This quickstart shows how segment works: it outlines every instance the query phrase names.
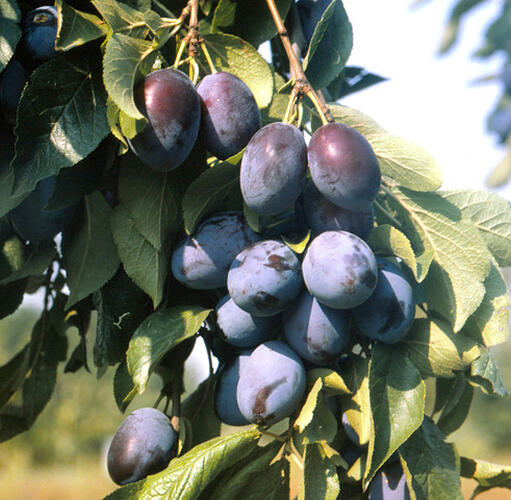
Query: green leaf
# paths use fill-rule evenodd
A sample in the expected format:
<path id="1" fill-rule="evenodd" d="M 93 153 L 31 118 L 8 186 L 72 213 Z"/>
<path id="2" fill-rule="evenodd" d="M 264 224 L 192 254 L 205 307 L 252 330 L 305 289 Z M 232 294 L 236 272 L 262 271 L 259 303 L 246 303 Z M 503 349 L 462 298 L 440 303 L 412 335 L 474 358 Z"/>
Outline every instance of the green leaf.
<path id="1" fill-rule="evenodd" d="M 475 479 L 479 484 L 475 491 L 475 495 L 493 488 L 504 488 L 511 489 L 511 466 L 498 465 L 490 462 L 462 457 L 461 460 L 461 475 L 466 478 Z"/>
<path id="2" fill-rule="evenodd" d="M 17 22 L 21 22 L 21 13 L 16 0 L 0 0 L 0 17 L 12 21 Z"/>
<path id="3" fill-rule="evenodd" d="M 374 253 L 378 256 L 394 256 L 400 258 L 412 271 L 418 280 L 417 269 L 417 264 L 414 252 L 408 238 L 400 231 L 393 226 L 385 224 L 372 229 L 368 242 Z"/>
<path id="4" fill-rule="evenodd" d="M 463 216 L 471 220 L 480 233 L 499 266 L 503 267 L 511 266 L 511 206 L 510 202 L 496 194 L 486 191 L 458 190 L 442 192 L 441 195 L 450 202 L 457 206 L 461 211 Z"/>
<path id="5" fill-rule="evenodd" d="M 56 6 L 58 10 L 59 26 L 58 36 L 56 42 L 56 49 L 66 51 L 84 44 L 88 42 L 102 37 L 107 34 L 107 29 L 101 19 L 94 15 L 74 9 L 62 0 L 56 0 Z"/>
<path id="6" fill-rule="evenodd" d="M 113 235 L 121 261 L 126 272 L 133 281 L 152 298 L 155 308 L 162 301 L 165 283 L 170 265 L 170 245 L 158 250 L 137 230 L 135 222 L 124 205 L 120 204 L 113 211 L 111 217 L 111 226 Z"/>
<path id="7" fill-rule="evenodd" d="M 192 444 L 197 445 L 215 437 L 220 434 L 221 423 L 214 410 L 214 379 L 208 378 L 202 382 L 192 394 L 185 399 L 182 406 L 182 414 L 189 420 L 192 430 Z"/>
<path id="8" fill-rule="evenodd" d="M 233 74 L 245 82 L 252 92 L 259 108 L 263 108 L 269 105 L 272 99 L 274 86 L 272 71 L 268 64 L 257 51 L 254 47 L 249 44 L 243 39 L 230 35 L 211 33 L 213 34 L 205 34 L 203 38 L 215 66 L 218 71 L 225 71 Z"/>
<path id="9" fill-rule="evenodd" d="M 434 158 L 422 147 L 402 138 L 386 133 L 384 129 L 370 118 L 356 110 L 337 105 L 328 105 L 336 122 L 340 122 L 356 129 L 369 141 L 377 157 L 383 175 L 388 177 L 403 187 L 417 191 L 434 191 L 442 185 L 442 173 Z M 316 118 L 315 123 L 319 125 Z"/>
<path id="10" fill-rule="evenodd" d="M 305 449 L 304 466 L 304 475 L 299 496 L 299 500 L 336 500 L 340 492 L 340 488 L 339 479 L 337 473 L 337 463 L 328 453 L 321 443 L 308 445 Z"/>
<path id="11" fill-rule="evenodd" d="M 112 36 L 107 43 L 103 63 L 103 78 L 106 90 L 111 98 L 122 111 L 133 118 L 140 119 L 144 118 L 135 103 L 134 92 L 135 85 L 144 75 L 144 71 L 151 68 L 157 54 L 152 43 L 149 41 L 117 33 Z"/>
<path id="12" fill-rule="evenodd" d="M 203 218 L 213 212 L 229 198 L 234 194 L 239 192 L 239 166 L 232 165 L 226 162 L 223 162 L 218 165 L 205 171 L 195 180 L 190 184 L 183 198 L 183 207 L 185 227 L 188 234 L 192 234 Z"/>
<path id="13" fill-rule="evenodd" d="M 53 174 L 57 174 L 61 168 L 74 165 L 94 151 L 110 130 L 106 115 L 106 94 L 99 74 L 85 56 L 71 54 L 65 57 L 57 57 L 42 65 L 32 73 L 31 82 L 24 91 L 18 107 L 18 118 L 16 128 L 16 155 L 12 163 L 15 174 L 14 194 L 18 195 L 33 190 L 38 181 Z"/>
<path id="14" fill-rule="evenodd" d="M 16 22 L 5 18 L 0 18 L 0 31 L 1 35 L 0 40 L 0 72 L 2 72 L 14 54 L 17 45 L 21 37 L 21 30 Z"/>
<path id="15" fill-rule="evenodd" d="M 353 44 L 353 36 L 352 27 L 341 0 L 333 0 L 324 12 L 314 31 L 303 65 L 306 77 L 316 90 L 327 86 L 342 72 L 351 52 Z"/>
<path id="16" fill-rule="evenodd" d="M 488 176 L 486 180 L 486 184 L 488 187 L 493 189 L 501 187 L 507 184 L 511 177 L 511 151 L 503 158 L 491 172 Z"/>
<path id="17" fill-rule="evenodd" d="M 398 349 L 380 344 L 375 344 L 369 367 L 369 386 L 372 428 L 369 441 L 368 454 L 364 476 L 364 484 L 368 485 L 376 472 L 385 462 L 420 426 L 424 417 L 425 393 L 425 385 L 420 373 L 411 360 L 405 353 Z"/>
<path id="18" fill-rule="evenodd" d="M 389 203 L 397 210 L 400 220 L 406 224 L 403 230 L 414 246 L 414 240 L 420 239 L 419 244 L 424 245 L 425 253 L 429 253 L 434 259 L 424 284 L 424 288 L 429 308 L 447 319 L 453 325 L 455 333 L 460 330 L 470 315 L 474 313 L 481 303 L 485 293 L 484 281 L 489 272 L 491 256 L 478 232 L 473 225 L 461 219 L 459 209 L 434 193 L 419 193 L 394 187 Z"/>
<path id="19" fill-rule="evenodd" d="M 197 499 L 202 491 L 217 478 L 220 473 L 233 467 L 246 456 L 253 451 L 260 436 L 260 432 L 255 428 L 213 439 L 195 447 L 184 455 L 171 461 L 168 467 L 163 471 L 133 485 L 121 488 L 106 497 L 105 500 L 161 500 L 182 498 L 188 500 Z"/>
<path id="20" fill-rule="evenodd" d="M 476 341 L 472 338 L 462 333 L 454 334 L 450 325 L 442 320 L 426 318 L 419 318 L 414 321 L 411 329 L 403 341 L 409 356 L 424 378 L 431 377 L 456 377 L 456 372 L 464 370 L 476 359 L 480 356 L 481 351 Z"/>
<path id="21" fill-rule="evenodd" d="M 3 409 L 16 391 L 22 384 L 26 375 L 30 369 L 30 344 L 27 344 L 5 364 L 0 367 L 0 409 Z"/>
<path id="22" fill-rule="evenodd" d="M 454 444 L 445 442 L 444 436 L 430 419 L 426 416 L 422 425 L 401 447 L 399 451 L 408 482 L 417 500 L 445 499 L 454 500 L 463 500 L 460 482 L 460 460 Z"/>
<path id="23" fill-rule="evenodd" d="M 241 37 L 255 47 L 277 35 L 277 30 L 265 0 L 252 0 L 249 2 L 241 2 L 233 0 L 220 0 L 215 10 L 211 26 L 213 31 L 219 31 Z M 282 19 L 285 19 L 290 6 L 290 0 L 277 0 L 275 3 Z"/>
<path id="24" fill-rule="evenodd" d="M 125 362 L 121 362 L 117 368 L 114 377 L 113 386 L 114 398 L 119 409 L 123 414 L 135 396 L 134 386 L 133 381 L 129 373 Z"/>
<path id="25" fill-rule="evenodd" d="M 150 375 L 154 368 L 167 352 L 184 340 L 196 334 L 202 324 L 211 311 L 197 306 L 189 307 L 179 306 L 153 313 L 141 323 L 131 338 L 126 356 L 127 356 L 128 369 L 133 379 L 136 391 L 140 393 L 144 392 Z"/>
<path id="26" fill-rule="evenodd" d="M 307 377 L 309 385 L 313 385 L 313 384 L 317 378 L 321 378 L 322 382 L 322 389 L 326 396 L 349 395 L 351 392 L 342 376 L 335 371 L 325 368 L 314 368 L 307 371 Z"/>
<path id="27" fill-rule="evenodd" d="M 507 341 L 509 336 L 510 320 L 510 310 L 511 301 L 504 276 L 492 258 L 490 271 L 484 282 L 485 292 L 482 302 L 478 309 L 472 314 L 461 331 L 472 337 L 486 346 L 489 347 L 503 343 Z"/>
<path id="28" fill-rule="evenodd" d="M 469 379 L 471 383 L 477 386 L 485 393 L 503 397 L 510 395 L 504 384 L 500 370 L 496 361 L 491 351 L 487 349 L 482 349 L 481 356 L 472 363 Z"/>
<path id="29" fill-rule="evenodd" d="M 465 421 L 471 406 L 474 390 L 469 384 L 463 374 L 459 374 L 456 378 L 453 386 L 450 391 L 449 398 L 437 422 L 438 427 L 446 436 L 459 428 Z"/>
<path id="30" fill-rule="evenodd" d="M 66 309 L 100 288 L 115 275 L 120 263 L 110 228 L 109 221 L 112 210 L 100 192 L 96 191 L 90 195 L 85 197 L 82 222 L 79 229 L 75 232 L 65 232 L 63 238 L 63 261 L 67 274 L 67 283 L 70 289 L 70 294 L 66 305 Z"/>

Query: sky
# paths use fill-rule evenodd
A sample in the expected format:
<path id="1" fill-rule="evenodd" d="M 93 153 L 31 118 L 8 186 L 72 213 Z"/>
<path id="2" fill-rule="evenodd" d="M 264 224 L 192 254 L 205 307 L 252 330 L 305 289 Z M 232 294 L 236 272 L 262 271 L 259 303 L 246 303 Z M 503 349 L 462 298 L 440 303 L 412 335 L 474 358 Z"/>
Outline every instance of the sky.
<path id="1" fill-rule="evenodd" d="M 374 119 L 389 131 L 424 146 L 437 160 L 444 174 L 444 188 L 485 188 L 485 178 L 504 155 L 504 151 L 485 130 L 486 116 L 498 100 L 501 90 L 498 82 L 475 85 L 471 82 L 482 76 L 500 71 L 501 58 L 497 57 L 485 62 L 473 60 L 470 56 L 479 45 L 488 22 L 494 18 L 499 9 L 500 1 L 487 2 L 468 16 L 455 49 L 446 56 L 438 57 L 437 52 L 450 7 L 454 4 L 454 0 L 431 0 L 419 8 L 411 8 L 412 0 L 344 0 L 345 7 L 353 27 L 354 47 L 347 65 L 360 65 L 368 70 L 389 78 L 389 81 L 344 98 L 340 103 L 360 110 Z M 497 192 L 511 200 L 511 185 Z"/>

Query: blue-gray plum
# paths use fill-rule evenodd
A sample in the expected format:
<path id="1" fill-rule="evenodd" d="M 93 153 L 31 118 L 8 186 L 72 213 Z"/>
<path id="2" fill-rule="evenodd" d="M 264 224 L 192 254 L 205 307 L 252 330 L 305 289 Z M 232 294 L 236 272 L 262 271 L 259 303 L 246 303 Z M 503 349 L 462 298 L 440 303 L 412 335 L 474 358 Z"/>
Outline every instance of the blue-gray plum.
<path id="1" fill-rule="evenodd" d="M 18 104 L 27 79 L 27 75 L 21 63 L 16 58 L 12 58 L 4 70 L 0 75 L 0 107 L 3 116 L 7 123 L 14 125 L 16 121 L 16 116 Z"/>
<path id="2" fill-rule="evenodd" d="M 350 337 L 350 315 L 347 311 L 331 308 L 321 304 L 304 289 L 301 294 L 283 314 L 283 325 L 286 339 L 289 345 L 304 359 L 318 365 L 329 365 L 344 352 L 349 343 Z"/>
<path id="3" fill-rule="evenodd" d="M 201 98 L 202 108 L 202 129 L 206 149 L 220 159 L 225 159 L 239 152 L 245 147 L 251 138 L 262 126 L 261 115 L 254 97 L 248 86 L 241 80 L 232 74 L 224 72 L 219 72 L 204 77 L 198 86 L 197 91 Z"/>
<path id="4" fill-rule="evenodd" d="M 334 204 L 353 211 L 366 209 L 376 197 L 380 186 L 381 176 L 380 168 L 375 154 L 371 146 L 364 136 L 354 129 L 341 123 L 329 123 L 318 128 L 311 137 L 308 149 L 308 159 L 311 176 L 314 183 L 320 192 Z"/>
<path id="5" fill-rule="evenodd" d="M 350 467 L 359 459 L 363 452 L 363 449 L 353 444 L 349 444 L 341 453 L 341 455 L 348 464 L 349 468 Z"/>
<path id="6" fill-rule="evenodd" d="M 358 448 L 362 447 L 359 436 L 353 427 L 350 423 L 345 412 L 343 412 L 341 418 L 341 423 L 344 430 L 347 436 L 352 443 Z"/>
<path id="7" fill-rule="evenodd" d="M 237 387 L 241 370 L 253 350 L 251 349 L 244 349 L 236 358 L 222 368 L 219 374 L 219 378 L 215 387 L 214 404 L 215 411 L 219 419 L 226 424 L 236 426 L 247 425 L 251 423 L 241 414 L 236 397 Z"/>
<path id="8" fill-rule="evenodd" d="M 139 158 L 148 166 L 159 171 L 168 171 L 179 167 L 189 155 L 197 139 L 199 130 L 201 114 L 200 98 L 190 78 L 180 71 L 172 68 L 168 68 L 151 72 L 135 89 L 135 100 L 140 112 L 147 118 L 148 123 L 142 132 L 129 141 L 130 147 Z"/>
<path id="9" fill-rule="evenodd" d="M 42 6 L 31 11 L 26 15 L 23 21 L 23 31 L 21 43 L 27 56 L 34 62 L 38 63 L 52 58 L 56 54 L 55 44 L 57 33 L 57 26 L 58 14 L 57 9 L 51 6 Z"/>
<path id="10" fill-rule="evenodd" d="M 224 341 L 236 347 L 248 347 L 257 345 L 274 338 L 278 335 L 279 331 L 280 318 L 278 316 L 262 317 L 254 316 L 240 308 L 228 295 L 221 299 L 216 308 L 216 321 L 222 337 Z"/>
<path id="11" fill-rule="evenodd" d="M 375 291 L 364 303 L 353 309 L 354 321 L 359 331 L 370 338 L 389 344 L 398 342 L 405 337 L 413 322 L 415 313 L 415 305 L 412 287 L 398 266 L 384 259 L 378 258 L 378 281 Z"/>
<path id="12" fill-rule="evenodd" d="M 299 0 L 297 3 L 297 7 L 300 20 L 302 27 L 303 33 L 307 42 L 309 43 L 311 39 L 317 24 L 321 18 L 324 12 L 331 2 L 331 0 Z"/>
<path id="13" fill-rule="evenodd" d="M 366 301 L 373 292 L 377 284 L 378 270 L 375 256 L 369 246 L 361 239 L 355 235 L 344 231 L 327 231 L 314 238 L 307 251 L 302 266 L 303 278 L 309 291 L 320 303 L 336 309 L 350 309 Z"/>
<path id="14" fill-rule="evenodd" d="M 157 409 L 151 408 L 141 408 L 133 412 L 125 418 L 116 432 L 108 450 L 107 463 L 109 474 L 113 481 L 120 485 L 137 481 L 162 470 L 168 465 L 173 454 L 173 448 L 176 441 L 176 433 L 172 427 L 169 418 Z"/>
<path id="15" fill-rule="evenodd" d="M 218 213 L 204 221 L 197 229 L 194 235 L 188 237 L 177 246 L 172 255 L 171 262 L 172 272 L 176 279 L 189 288 L 198 289 L 212 289 L 226 286 L 227 274 L 230 266 L 237 254 L 247 247 L 260 239 L 258 235 L 252 231 L 241 213 L 235 212 Z"/>
<path id="16" fill-rule="evenodd" d="M 334 204 L 322 195 L 312 182 L 309 182 L 304 191 L 303 196 L 303 202 L 306 220 L 313 234 L 319 234 L 326 231 L 337 230 L 343 230 L 355 234 L 366 242 L 374 226 L 374 212 L 372 202 L 368 207 L 361 210 L 353 211 L 345 209 Z"/>
<path id="17" fill-rule="evenodd" d="M 255 213 L 261 215 L 275 215 L 288 209 L 296 200 L 302 191 L 305 182 L 307 165 L 307 147 L 302 134 L 297 128 L 291 125 L 279 122 L 266 125 L 257 132 L 249 142 L 243 155 L 240 173 L 240 182 L 243 198 L 247 206 Z"/>
<path id="18" fill-rule="evenodd" d="M 298 408 L 303 397 L 306 384 L 306 376 L 304 367 L 298 355 L 287 345 L 280 341 L 274 340 L 262 344 L 255 349 L 244 364 L 240 373 L 240 377 L 237 388 L 237 400 L 241 412 L 250 422 L 262 425 L 269 425 L 292 415 Z"/>
<path id="19" fill-rule="evenodd" d="M 45 210 L 44 208 L 52 193 L 55 185 L 55 176 L 50 176 L 38 182 L 34 191 L 17 207 L 10 211 L 9 215 L 12 225 L 19 236 L 23 241 L 38 242 L 51 239 L 57 234 L 66 229 L 74 215 L 76 207 L 72 206 L 56 210 Z"/>
<path id="20" fill-rule="evenodd" d="M 401 466 L 400 463 L 395 463 L 390 466 L 386 466 L 376 474 L 369 487 L 368 492 L 368 500 L 410 500 L 410 493 L 406 482 L 406 478 Z"/>
<path id="21" fill-rule="evenodd" d="M 242 309 L 256 316 L 271 316 L 279 313 L 286 309 L 299 293 L 303 283 L 299 261 L 295 254 L 283 243 L 273 240 L 265 240 L 252 245 L 238 254 L 230 267 L 227 279 L 227 286 L 232 300 Z"/>

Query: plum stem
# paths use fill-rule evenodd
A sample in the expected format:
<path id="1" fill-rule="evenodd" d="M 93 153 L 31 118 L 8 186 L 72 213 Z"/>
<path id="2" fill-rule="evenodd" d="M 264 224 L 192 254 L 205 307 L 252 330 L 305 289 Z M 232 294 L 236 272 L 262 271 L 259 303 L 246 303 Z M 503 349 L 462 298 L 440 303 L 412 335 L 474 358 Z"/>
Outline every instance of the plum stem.
<path id="1" fill-rule="evenodd" d="M 172 385 L 172 394 L 171 392 L 172 403 L 171 424 L 177 434 L 179 434 L 180 426 L 181 400 L 182 387 L 183 367 L 182 363 L 180 369 L 178 369 L 176 374 L 176 378 Z"/>
<path id="2" fill-rule="evenodd" d="M 324 123 L 334 122 L 334 119 L 324 100 L 319 96 L 310 84 L 303 70 L 300 62 L 293 48 L 288 34 L 283 21 L 277 8 L 274 0 L 266 0 L 270 12 L 280 38 L 282 42 L 288 59 L 290 64 L 291 76 L 295 81 L 293 90 L 297 93 L 298 96 L 307 95 L 318 111 Z M 294 98 L 291 93 L 290 99 Z"/>
<path id="3" fill-rule="evenodd" d="M 207 46 L 203 40 L 201 38 L 200 42 L 200 46 L 203 53 L 206 59 L 211 72 L 211 74 L 213 74 L 217 73 L 215 66 L 208 49 L 207 50 Z"/>

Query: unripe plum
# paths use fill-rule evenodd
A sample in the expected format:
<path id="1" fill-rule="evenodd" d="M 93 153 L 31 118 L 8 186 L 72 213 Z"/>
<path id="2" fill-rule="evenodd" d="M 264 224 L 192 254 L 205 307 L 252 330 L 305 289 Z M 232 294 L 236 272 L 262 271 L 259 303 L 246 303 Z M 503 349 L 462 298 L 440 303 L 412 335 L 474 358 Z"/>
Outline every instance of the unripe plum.
<path id="1" fill-rule="evenodd" d="M 202 126 L 206 149 L 220 159 L 225 159 L 241 151 L 247 144 L 251 138 L 262 125 L 261 115 L 254 97 L 248 86 L 241 80 L 233 74 L 222 72 L 205 76 L 196 90 L 201 97 L 202 107 Z"/>
<path id="2" fill-rule="evenodd" d="M 52 6 L 43 6 L 30 11 L 23 20 L 23 29 L 22 42 L 26 54 L 35 62 L 41 62 L 52 58 L 55 54 L 55 44 L 57 33 L 57 24 L 58 14 L 57 9 Z"/>
<path id="3" fill-rule="evenodd" d="M 9 215 L 12 225 L 19 236 L 23 241 L 38 242 L 51 239 L 57 234 L 65 229 L 68 225 L 73 217 L 76 207 L 72 206 L 56 210 L 45 210 L 44 208 L 52 193 L 55 185 L 55 176 L 50 176 L 38 182 L 34 191 L 19 205 L 10 211 Z"/>
<path id="4" fill-rule="evenodd" d="M 240 372 L 245 363 L 248 359 L 253 350 L 251 349 L 245 349 L 229 364 L 225 365 L 220 372 L 218 381 L 215 388 L 214 405 L 216 414 L 221 421 L 229 425 L 236 426 L 247 425 L 251 423 L 244 417 L 240 411 L 236 397 L 237 387 L 239 380 Z"/>
<path id="5" fill-rule="evenodd" d="M 283 314 L 283 322 L 286 339 L 289 344 L 303 359 L 319 365 L 329 365 L 342 354 L 348 345 L 350 337 L 350 314 L 345 310 L 333 309 L 321 304 L 304 289 L 301 294 Z"/>
<path id="6" fill-rule="evenodd" d="M 16 116 L 18 104 L 27 79 L 26 73 L 22 65 L 16 58 L 12 58 L 0 76 L 0 107 L 3 115 L 8 124 L 14 125 L 16 121 Z"/>
<path id="7" fill-rule="evenodd" d="M 162 470 L 168 465 L 172 456 L 172 449 L 176 441 L 176 433 L 172 427 L 169 418 L 157 409 L 151 408 L 141 408 L 133 412 L 125 418 L 116 432 L 108 450 L 107 463 L 109 473 L 113 481 L 120 485 L 137 481 Z"/>
<path id="8" fill-rule="evenodd" d="M 302 362 L 295 352 L 287 345 L 277 340 L 273 340 L 262 344 L 255 349 L 242 367 L 237 388 L 237 400 L 241 412 L 250 422 L 262 425 L 269 425 L 289 416 L 297 410 L 304 394 L 306 383 L 306 375 Z"/>
<path id="9" fill-rule="evenodd" d="M 303 283 L 300 268 L 300 262 L 294 253 L 283 243 L 273 240 L 266 240 L 254 244 L 238 254 L 230 267 L 227 280 L 228 290 L 233 301 L 242 309 L 255 316 L 271 316 L 279 313 L 286 309 L 299 293 Z"/>
<path id="10" fill-rule="evenodd" d="M 181 165 L 190 153 L 197 139 L 200 124 L 201 112 L 200 98 L 191 80 L 181 71 L 171 68 L 151 72 L 135 89 L 136 103 L 141 113 L 148 119 L 148 123 L 142 132 L 133 138 L 129 143 L 135 154 L 148 166 L 159 171 L 168 171 L 176 168 Z"/>
<path id="11" fill-rule="evenodd" d="M 296 127 L 283 123 L 271 123 L 260 129 L 252 138 L 248 144 L 242 159 L 240 174 L 240 182 L 243 198 L 247 206 L 255 213 L 261 215 L 274 215 L 286 210 L 296 201 L 302 190 L 305 182 L 307 162 L 307 147 L 302 134 Z"/>
<path id="12" fill-rule="evenodd" d="M 368 300 L 354 309 L 353 314 L 355 323 L 360 332 L 374 340 L 378 340 L 384 343 L 390 344 L 398 342 L 405 337 L 413 322 L 415 313 L 415 304 L 412 287 L 398 266 L 384 259 L 378 258 L 378 282 L 375 290 Z"/>
<path id="13" fill-rule="evenodd" d="M 236 305 L 228 294 L 218 304 L 216 308 L 216 320 L 224 341 L 236 347 L 248 347 L 257 345 L 276 337 L 278 334 L 278 328 L 280 320 L 279 316 L 263 317 L 253 316 Z"/>
<path id="14" fill-rule="evenodd" d="M 235 212 L 227 212 L 214 215 L 206 220 L 199 226 L 194 235 L 188 237 L 180 243 L 174 251 L 171 260 L 171 269 L 175 278 L 189 288 L 198 289 L 212 289 L 226 286 L 227 274 L 230 266 L 237 254 L 246 247 L 259 240 L 259 236 L 251 230 L 241 213 Z"/>
<path id="15" fill-rule="evenodd" d="M 314 234 L 319 234 L 326 231 L 341 230 L 349 232 L 367 241 L 374 225 L 374 211 L 372 203 L 367 207 L 361 210 L 353 211 L 345 209 L 334 204 L 322 195 L 311 181 L 303 192 L 303 201 L 307 223 Z"/>
<path id="16" fill-rule="evenodd" d="M 366 209 L 376 197 L 380 186 L 381 176 L 380 168 L 375 154 L 371 146 L 364 136 L 354 129 L 341 123 L 329 123 L 316 130 L 311 138 L 308 149 L 308 159 L 311 176 L 314 183 L 320 192 L 334 204 L 353 211 Z"/>
<path id="17" fill-rule="evenodd" d="M 375 257 L 369 246 L 360 238 L 350 233 L 343 231 L 327 231 L 314 238 L 307 251 L 302 266 L 303 277 L 308 290 L 320 303 L 336 309 L 350 309 L 366 301 L 374 291 L 377 283 L 378 270 Z"/>
<path id="18" fill-rule="evenodd" d="M 368 492 L 368 500 L 410 500 L 410 494 L 405 475 L 402 470 L 400 463 L 396 463 L 385 467 L 376 474 L 369 487 Z"/>

